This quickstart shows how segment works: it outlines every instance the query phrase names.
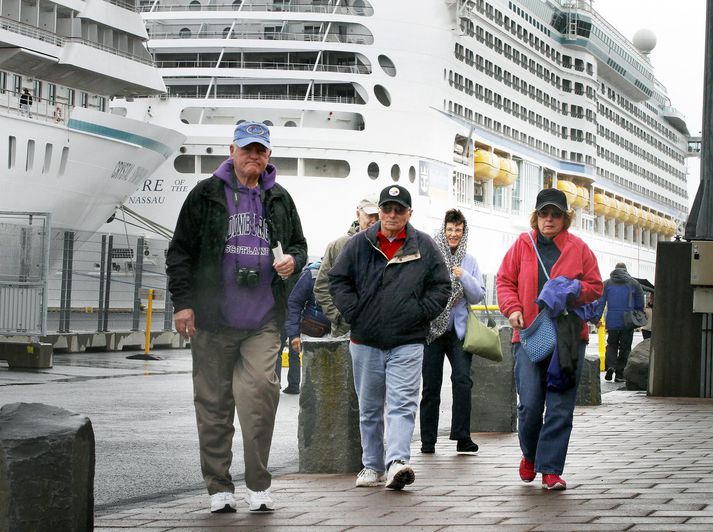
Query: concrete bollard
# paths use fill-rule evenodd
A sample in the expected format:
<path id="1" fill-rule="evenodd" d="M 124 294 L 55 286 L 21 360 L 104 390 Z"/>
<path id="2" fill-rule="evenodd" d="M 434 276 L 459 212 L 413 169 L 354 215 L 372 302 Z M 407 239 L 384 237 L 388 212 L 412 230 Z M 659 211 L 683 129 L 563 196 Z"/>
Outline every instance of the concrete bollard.
<path id="1" fill-rule="evenodd" d="M 61 530 L 84 531 L 93 530 L 95 446 L 92 424 L 88 418 L 57 407 L 36 403 L 13 403 L 0 407 L 0 510 L 0 530 Z"/>
<path id="2" fill-rule="evenodd" d="M 498 363 L 474 355 L 471 368 L 473 386 L 471 394 L 472 402 L 470 426 L 472 432 L 515 432 L 517 428 L 517 412 L 516 391 L 514 375 L 514 356 L 512 344 L 512 328 L 508 326 L 500 328 L 500 338 L 503 355 L 503 361 Z"/>
<path id="3" fill-rule="evenodd" d="M 299 473 L 353 473 L 361 470 L 361 452 L 358 403 L 354 386 L 352 365 L 348 339 L 327 338 L 307 338 L 302 344 L 302 381 L 299 401 L 300 405 L 298 428 Z"/>
<path id="4" fill-rule="evenodd" d="M 600 357 L 596 355 L 585 355 L 584 365 L 582 369 L 581 376 L 576 398 L 576 406 L 594 406 L 601 405 Z"/>
<path id="5" fill-rule="evenodd" d="M 0 360 L 6 360 L 10 368 L 19 368 L 42 369 L 51 368 L 53 365 L 53 348 L 51 344 L 40 342 L 30 342 L 26 343 L 12 342 L 0 342 Z"/>

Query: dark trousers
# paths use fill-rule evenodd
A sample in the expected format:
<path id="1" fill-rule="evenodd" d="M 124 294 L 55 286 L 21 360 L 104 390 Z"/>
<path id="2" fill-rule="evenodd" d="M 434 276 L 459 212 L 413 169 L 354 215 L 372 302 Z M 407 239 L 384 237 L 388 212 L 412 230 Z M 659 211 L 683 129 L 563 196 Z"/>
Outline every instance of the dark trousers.
<path id="1" fill-rule="evenodd" d="M 301 366 L 299 352 L 296 352 L 288 345 L 288 358 L 289 364 L 287 378 L 288 386 L 299 388 L 301 375 Z M 287 338 L 286 333 L 282 332 L 281 335 L 281 340 L 280 349 L 278 353 L 275 371 L 279 382 L 281 380 L 282 360 L 282 352 Z"/>
<path id="2" fill-rule="evenodd" d="M 470 374 L 472 355 L 462 350 L 462 341 L 457 336 L 454 330 L 450 329 L 432 343 L 425 346 L 422 371 L 423 384 L 422 399 L 420 405 L 420 426 L 421 440 L 423 444 L 436 444 L 437 436 L 444 359 L 447 355 L 452 371 L 451 375 L 453 399 L 450 440 L 470 439 L 471 391 L 473 382 Z"/>
<path id="3" fill-rule="evenodd" d="M 621 330 L 608 330 L 605 360 L 606 369 L 614 369 L 617 377 L 624 377 L 624 371 L 631 349 L 634 329 L 623 329 Z"/>

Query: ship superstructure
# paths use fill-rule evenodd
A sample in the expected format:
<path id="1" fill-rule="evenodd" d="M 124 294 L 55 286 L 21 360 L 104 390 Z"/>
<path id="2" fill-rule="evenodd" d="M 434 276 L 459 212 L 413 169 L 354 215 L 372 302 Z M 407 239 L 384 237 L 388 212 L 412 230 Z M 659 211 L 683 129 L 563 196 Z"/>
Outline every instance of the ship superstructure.
<path id="1" fill-rule="evenodd" d="M 626 39 L 584 1 L 431 0 L 417 4 L 403 0 L 262 0 L 258 1 L 142 0 L 141 7 L 149 36 L 149 47 L 169 91 L 167 96 L 116 104 L 127 116 L 142 117 L 150 111 L 151 123 L 178 129 L 188 137 L 177 156 L 159 169 L 127 202 L 127 207 L 171 229 L 187 192 L 226 158 L 233 127 L 242 120 L 260 120 L 271 126 L 278 178 L 295 198 L 302 217 L 312 256 L 320 256 L 326 243 L 346 231 L 360 196 L 396 182 L 411 189 L 414 199 L 414 224 L 430 232 L 438 226 L 447 207 L 462 208 L 471 226 L 471 249 L 488 275 L 494 274 L 505 250 L 527 225 L 536 193 L 545 185 L 564 190 L 577 214 L 575 232 L 586 239 L 598 255 L 603 273 L 623 259 L 638 276 L 653 278 L 656 241 L 673 236 L 687 213 L 686 154 L 688 133 L 682 116 L 674 110 L 645 53 Z"/>

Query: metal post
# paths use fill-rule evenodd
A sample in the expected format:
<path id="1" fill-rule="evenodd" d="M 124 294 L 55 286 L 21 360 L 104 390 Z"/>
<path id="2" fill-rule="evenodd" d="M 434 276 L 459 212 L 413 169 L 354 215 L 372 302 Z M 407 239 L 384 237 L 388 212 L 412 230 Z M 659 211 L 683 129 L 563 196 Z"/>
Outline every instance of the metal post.
<path id="1" fill-rule="evenodd" d="M 106 273 L 106 235 L 102 235 L 101 241 L 100 262 L 99 288 L 98 307 L 98 314 L 97 331 L 101 333 L 104 320 L 105 309 L 104 304 L 105 275 Z"/>
<path id="2" fill-rule="evenodd" d="M 109 307 L 110 299 L 111 279 L 113 264 L 113 235 L 109 235 L 108 240 L 106 253 L 107 261 L 106 278 L 105 280 L 106 286 L 104 294 L 104 311 L 103 322 L 101 328 L 102 332 L 108 332 L 108 327 Z"/>
<path id="3" fill-rule="evenodd" d="M 70 324 L 71 301 L 72 279 L 73 254 L 74 232 L 70 231 L 64 231 L 62 273 L 60 300 L 60 315 L 59 332 L 69 332 Z"/>
<path id="4" fill-rule="evenodd" d="M 140 296 L 140 290 L 142 283 L 143 257 L 144 257 L 144 238 L 138 236 L 136 248 L 136 260 L 134 264 L 134 297 L 133 310 L 132 331 L 138 331 L 140 323 L 140 307 L 141 303 Z"/>

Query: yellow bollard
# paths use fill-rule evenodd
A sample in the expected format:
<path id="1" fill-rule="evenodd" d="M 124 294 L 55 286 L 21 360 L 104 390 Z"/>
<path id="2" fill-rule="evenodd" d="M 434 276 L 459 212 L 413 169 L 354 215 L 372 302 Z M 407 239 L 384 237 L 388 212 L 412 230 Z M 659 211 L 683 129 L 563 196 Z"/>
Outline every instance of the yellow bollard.
<path id="1" fill-rule="evenodd" d="M 605 366 L 606 340 L 605 327 L 605 322 L 603 317 L 600 321 L 598 328 L 598 347 L 600 362 L 600 371 L 605 371 L 606 367 Z"/>
<path id="2" fill-rule="evenodd" d="M 152 311 L 152 303 L 154 296 L 154 289 L 148 289 L 148 304 L 146 322 L 145 345 L 144 355 L 149 356 L 150 342 L 151 325 Z"/>

